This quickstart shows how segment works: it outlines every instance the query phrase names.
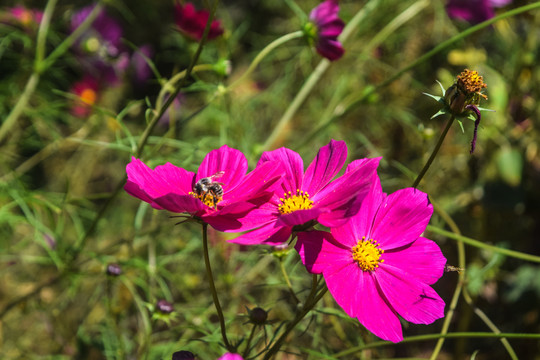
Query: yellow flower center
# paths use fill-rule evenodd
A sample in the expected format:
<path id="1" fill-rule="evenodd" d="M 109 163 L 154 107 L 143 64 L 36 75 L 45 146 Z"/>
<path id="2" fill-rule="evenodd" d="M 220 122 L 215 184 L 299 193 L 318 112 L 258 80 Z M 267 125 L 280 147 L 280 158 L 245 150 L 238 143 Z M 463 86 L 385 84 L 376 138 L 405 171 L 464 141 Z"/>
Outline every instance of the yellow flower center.
<path id="1" fill-rule="evenodd" d="M 209 207 L 213 208 L 217 207 L 217 204 L 224 198 L 216 196 L 209 192 L 202 193 L 201 195 L 198 195 L 194 192 L 189 192 L 189 194 L 196 198 L 200 200 L 206 205 Z"/>
<path id="2" fill-rule="evenodd" d="M 466 68 L 457 78 L 457 84 L 460 90 L 464 91 L 468 96 L 477 95 L 481 96 L 485 99 L 487 99 L 486 95 L 480 93 L 483 88 L 487 88 L 487 85 L 483 81 L 483 77 L 479 75 L 477 71 L 472 71 Z"/>
<path id="3" fill-rule="evenodd" d="M 380 249 L 380 244 L 376 241 L 372 239 L 366 240 L 365 235 L 352 249 L 353 260 L 357 262 L 359 267 L 365 271 L 372 271 L 378 267 L 380 263 L 385 260 L 380 258 L 384 250 Z"/>
<path id="4" fill-rule="evenodd" d="M 81 92 L 80 97 L 83 103 L 90 105 L 92 105 L 95 103 L 97 96 L 96 92 L 93 90 L 89 88 L 86 88 Z"/>
<path id="5" fill-rule="evenodd" d="M 280 198 L 281 203 L 278 207 L 281 214 L 288 214 L 298 210 L 312 209 L 314 202 L 309 199 L 309 193 L 297 189 L 295 196 L 290 191 L 284 194 L 284 198 Z"/>

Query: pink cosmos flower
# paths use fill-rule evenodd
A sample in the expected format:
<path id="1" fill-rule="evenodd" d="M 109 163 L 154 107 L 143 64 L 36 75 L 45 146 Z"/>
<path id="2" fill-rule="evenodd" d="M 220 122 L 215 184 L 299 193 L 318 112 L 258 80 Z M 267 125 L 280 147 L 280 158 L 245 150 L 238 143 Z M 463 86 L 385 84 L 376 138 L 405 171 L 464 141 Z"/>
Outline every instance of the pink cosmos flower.
<path id="1" fill-rule="evenodd" d="M 263 153 L 258 166 L 262 166 L 268 161 L 276 161 L 285 172 L 283 181 L 270 201 L 259 208 L 255 212 L 264 226 L 230 241 L 247 245 L 261 244 L 276 245 L 287 241 L 295 227 L 310 223 L 315 220 L 324 225 L 330 227 L 343 225 L 352 216 L 358 212 L 362 201 L 369 191 L 372 179 L 376 175 L 376 171 L 380 158 L 357 160 L 349 164 L 344 175 L 332 181 L 345 163 L 347 155 L 347 148 L 345 142 L 332 140 L 329 144 L 321 148 L 316 157 L 304 173 L 304 167 L 302 159 L 297 153 L 289 149 L 283 148 Z"/>
<path id="2" fill-rule="evenodd" d="M 343 45 L 336 39 L 341 33 L 345 25 L 338 15 L 339 9 L 339 5 L 337 0 L 326 0 L 312 10 L 309 17 L 310 20 L 315 26 L 313 37 L 315 38 L 315 44 L 317 52 L 322 56 L 332 61 L 336 60 L 342 57 L 344 53 Z"/>
<path id="3" fill-rule="evenodd" d="M 28 9 L 22 5 L 18 5 L 9 9 L 9 13 L 12 18 L 25 27 L 32 27 L 36 26 L 40 24 L 43 17 L 43 12 L 39 10 L 35 9 Z"/>
<path id="4" fill-rule="evenodd" d="M 70 92 L 78 97 L 78 98 L 73 104 L 71 108 L 71 114 L 75 116 L 80 118 L 85 117 L 89 115 L 92 109 L 92 105 L 94 105 L 98 98 L 98 81 L 90 76 L 85 76 L 83 79 L 73 84 L 70 90 Z"/>
<path id="5" fill-rule="evenodd" d="M 225 354 L 219 358 L 217 359 L 220 360 L 243 360 L 242 356 L 238 354 L 228 353 Z"/>
<path id="6" fill-rule="evenodd" d="M 446 261 L 439 247 L 432 241 L 420 236 L 429 222 L 433 209 L 426 194 L 413 188 L 402 189 L 388 196 L 382 192 L 379 181 L 374 181 L 373 188 L 362 204 L 360 211 L 343 226 L 331 229 L 331 233 L 318 231 L 299 233 L 296 247 L 306 268 L 312 273 L 323 274 L 330 293 L 349 316 L 357 318 L 366 328 L 382 339 L 398 342 L 403 339 L 399 315 L 408 321 L 421 324 L 428 324 L 444 316 L 444 302 L 429 285 L 435 283 L 442 275 Z"/>
<path id="7" fill-rule="evenodd" d="M 178 3 L 175 7 L 175 22 L 179 29 L 188 36 L 196 40 L 200 40 L 202 38 L 210 13 L 206 10 L 196 10 L 193 4 L 188 2 L 184 6 Z M 223 34 L 224 31 L 219 20 L 213 20 L 207 38 L 209 40 L 213 39 Z"/>
<path id="8" fill-rule="evenodd" d="M 513 1 L 511 0 L 449 0 L 446 6 L 446 10 L 450 18 L 463 20 L 475 24 L 485 21 L 495 16 L 494 8 L 502 7 L 507 5 Z"/>
<path id="9" fill-rule="evenodd" d="M 247 175 L 248 166 L 247 159 L 241 152 L 225 145 L 207 154 L 196 173 L 191 172 L 168 163 L 156 167 L 153 171 L 139 159 L 133 158 L 126 168 L 128 179 L 124 189 L 131 195 L 151 204 L 155 209 L 163 209 L 177 213 L 187 213 L 209 224 L 219 231 L 244 231 L 260 225 L 256 216 L 252 216 L 251 212 L 266 202 L 273 195 L 267 190 L 280 179 L 282 172 L 273 161 L 258 167 Z M 197 183 L 205 185 L 209 190 L 197 194 L 196 187 Z M 210 190 L 210 184 L 216 184 L 222 191 Z"/>

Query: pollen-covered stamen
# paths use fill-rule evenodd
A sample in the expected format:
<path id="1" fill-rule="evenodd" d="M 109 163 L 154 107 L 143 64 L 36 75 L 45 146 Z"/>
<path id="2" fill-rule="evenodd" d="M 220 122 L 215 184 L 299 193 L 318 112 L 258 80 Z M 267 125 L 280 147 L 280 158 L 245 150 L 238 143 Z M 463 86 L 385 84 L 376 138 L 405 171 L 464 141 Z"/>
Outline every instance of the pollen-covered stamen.
<path id="1" fill-rule="evenodd" d="M 312 209 L 314 202 L 309 199 L 309 193 L 297 189 L 296 194 L 293 195 L 291 191 L 284 194 L 283 198 L 280 198 L 281 203 L 278 207 L 281 214 L 288 214 L 298 210 Z"/>
<path id="2" fill-rule="evenodd" d="M 376 241 L 372 239 L 366 240 L 365 236 L 360 240 L 358 241 L 357 245 L 352 248 L 352 252 L 353 260 L 357 262 L 358 266 L 365 271 L 372 271 L 378 267 L 380 262 L 384 262 L 384 259 L 381 259 L 381 255 L 384 253 L 384 249 L 380 249 L 380 244 Z"/>
<path id="3" fill-rule="evenodd" d="M 217 204 L 222 201 L 223 198 L 221 197 L 216 196 L 209 192 L 198 195 L 197 194 L 193 192 L 189 192 L 189 194 L 198 199 L 202 201 L 207 206 L 212 208 L 216 208 Z"/>
<path id="4" fill-rule="evenodd" d="M 487 100 L 487 96 L 481 93 L 482 88 L 487 88 L 487 86 L 483 81 L 483 77 L 479 75 L 477 71 L 472 71 L 466 68 L 457 78 L 457 84 L 460 90 L 464 92 L 469 96 L 481 96 Z"/>

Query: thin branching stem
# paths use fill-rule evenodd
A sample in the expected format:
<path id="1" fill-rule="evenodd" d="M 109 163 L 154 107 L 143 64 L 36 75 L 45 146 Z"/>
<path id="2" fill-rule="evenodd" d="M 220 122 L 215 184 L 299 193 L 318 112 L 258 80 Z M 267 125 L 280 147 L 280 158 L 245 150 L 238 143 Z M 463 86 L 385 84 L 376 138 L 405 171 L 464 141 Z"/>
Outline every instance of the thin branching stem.
<path id="1" fill-rule="evenodd" d="M 281 256 L 279 259 L 279 264 L 282 274 L 290 293 L 297 304 L 301 303 L 300 302 L 300 301 L 296 295 L 293 288 L 286 270 L 284 264 L 283 259 Z"/>
<path id="2" fill-rule="evenodd" d="M 208 224 L 204 223 L 202 225 L 203 251 L 206 271 L 213 300 L 218 316 L 220 324 L 221 332 L 224 343 L 228 351 L 233 351 L 235 350 L 229 342 L 228 338 L 227 338 L 225 321 L 223 313 L 215 286 L 214 279 L 212 271 L 209 257 L 207 232 Z"/>
<path id="3" fill-rule="evenodd" d="M 447 134 L 455 119 L 454 114 L 448 121 L 445 128 L 439 138 L 435 147 L 426 163 L 418 175 L 414 182 L 412 186 L 413 188 L 417 188 L 420 182 L 430 167 L 432 163 L 437 155 L 440 148 Z"/>

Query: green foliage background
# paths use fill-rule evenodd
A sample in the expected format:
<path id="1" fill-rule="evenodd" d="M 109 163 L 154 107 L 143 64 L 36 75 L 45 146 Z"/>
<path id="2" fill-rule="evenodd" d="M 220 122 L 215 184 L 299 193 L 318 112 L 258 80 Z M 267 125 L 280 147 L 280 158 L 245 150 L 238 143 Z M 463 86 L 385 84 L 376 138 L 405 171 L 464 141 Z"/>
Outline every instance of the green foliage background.
<path id="1" fill-rule="evenodd" d="M 477 69 L 487 83 L 489 100 L 480 105 L 496 112 L 484 112 L 475 153 L 468 154 L 474 123 L 465 121 L 463 133 L 456 123 L 419 188 L 457 224 L 462 234 L 486 244 L 539 256 L 540 252 L 540 155 L 539 151 L 540 11 L 536 9 L 500 20 L 449 45 L 383 86 L 377 86 L 443 42 L 470 28 L 469 24 L 448 19 L 442 1 L 340 1 L 341 17 L 348 23 L 360 9 L 366 14 L 345 43 L 346 56 L 330 65 L 301 106 L 271 144 L 264 144 L 293 100 L 322 59 L 303 39 L 293 40 L 269 53 L 251 75 L 228 92 L 227 87 L 242 75 L 257 54 L 272 41 L 289 32 L 297 31 L 302 23 L 295 9 L 309 13 L 317 1 L 241 1 L 220 2 L 216 16 L 224 22 L 225 35 L 205 45 L 198 64 L 212 64 L 229 59 L 233 70 L 227 77 L 211 72 L 195 72 L 182 91 L 181 104 L 170 127 L 157 125 L 141 156 L 152 167 L 167 162 L 194 171 L 207 152 L 225 143 L 244 152 L 253 168 L 261 152 L 285 145 L 301 154 L 306 165 L 330 139 L 346 140 L 350 159 L 383 156 L 379 172 L 386 193 L 410 186 L 428 157 L 447 118 L 431 118 L 440 105 L 421 93 L 440 93 L 437 79 L 447 88 L 464 68 Z M 198 45 L 174 30 L 171 1 L 131 2 L 107 1 L 107 11 L 123 23 L 125 42 L 137 47 L 150 42 L 157 53 L 151 59 L 161 77 L 139 87 L 127 80 L 102 92 L 90 116 L 83 118 L 72 117 L 69 88 L 82 74 L 71 51 L 65 52 L 42 76 L 23 112 L 0 145 L 0 357 L 4 359 L 117 359 L 130 358 L 166 359 L 180 349 L 196 352 L 200 359 L 216 359 L 221 353 L 219 327 L 205 277 L 200 230 L 196 224 L 180 224 L 165 211 L 157 211 L 122 191 L 114 196 L 148 121 L 145 117 L 165 80 L 188 67 Z M 484 332 L 490 330 L 474 310 L 480 308 L 502 332 L 540 334 L 540 269 L 537 261 L 528 261 L 473 246 L 466 246 L 465 291 L 474 307 L 460 297 L 449 332 Z M 270 339 L 280 322 L 290 319 L 296 309 L 280 271 L 279 259 L 263 247 L 246 248 L 225 242 L 231 235 L 210 231 L 211 258 L 231 337 L 236 341 L 249 334 L 245 307 L 260 306 L 269 310 L 272 322 L 260 336 Z M 278 359 L 331 358 L 342 351 L 378 341 L 355 320 L 347 317 L 328 294 L 314 313 L 301 324 Z M 2 23 L 0 27 L 0 119 L 5 120 L 15 106 L 33 70 L 37 30 Z M 508 359 L 504 346 L 495 338 L 466 337 L 446 340 L 439 359 L 464 359 L 477 352 L 475 359 Z M 342 358 L 429 358 L 435 344 L 433 340 L 378 347 L 355 352 Z M 70 16 L 87 2 L 59 1 L 54 11 L 45 50 L 48 55 L 66 38 Z M 294 250 L 283 258 L 297 296 L 306 296 L 311 280 Z M 509 339 L 520 359 L 540 359 L 538 339 Z M 439 243 L 450 265 L 459 266 L 455 240 L 429 231 L 425 235 Z M 458 273 L 448 272 L 434 287 L 449 304 L 456 288 Z M 441 332 L 442 319 L 428 326 L 403 323 L 405 337 Z M 174 303 L 175 313 L 169 322 L 153 317 L 152 309 L 160 298 Z M 106 276 L 105 269 L 109 263 L 120 263 L 124 273 L 119 277 Z M 445 217 L 435 213 L 430 225 L 445 229 Z M 498 14 L 526 5 L 527 1 L 515 1 Z M 43 1 L 27 1 L 25 6 L 43 8 Z"/>

